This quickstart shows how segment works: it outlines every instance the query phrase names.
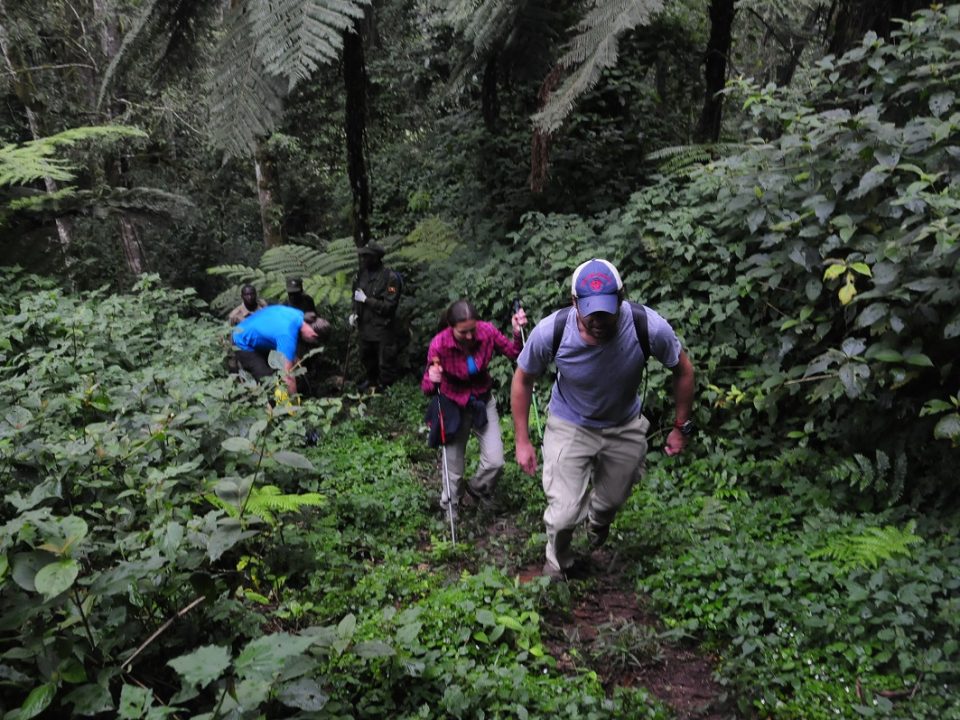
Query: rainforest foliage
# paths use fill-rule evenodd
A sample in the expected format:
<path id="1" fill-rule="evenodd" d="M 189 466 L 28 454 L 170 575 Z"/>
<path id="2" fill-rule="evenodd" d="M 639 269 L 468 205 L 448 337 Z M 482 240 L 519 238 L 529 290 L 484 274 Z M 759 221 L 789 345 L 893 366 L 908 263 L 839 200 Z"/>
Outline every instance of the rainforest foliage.
<path id="1" fill-rule="evenodd" d="M 240 718 L 455 717 L 670 718 L 677 712 L 639 685 L 618 683 L 610 668 L 656 667 L 670 646 L 712 657 L 720 690 L 712 711 L 745 718 L 960 718 L 960 521 L 956 472 L 960 434 L 960 4 L 796 0 L 370 2 L 322 0 L 203 2 L 104 0 L 86 4 L 0 1 L 0 241 L 5 255 L 0 281 L 0 712 L 10 720 L 67 716 Z M 589 641 L 566 632 L 577 599 L 598 590 L 594 581 L 557 586 L 519 580 L 520 570 L 541 563 L 543 490 L 508 459 L 497 517 L 473 512 L 453 546 L 438 510 L 436 456 L 424 446 L 419 372 L 440 311 L 454 298 L 469 297 L 484 317 L 505 329 L 517 298 L 535 322 L 569 301 L 569 272 L 590 256 L 610 258 L 621 271 L 628 294 L 672 321 L 697 371 L 696 440 L 679 459 L 656 455 L 612 530 L 625 584 L 660 621 L 656 629 L 610 621 Z M 325 381 L 301 404 L 264 404 L 265 388 L 227 374 L 227 313 L 248 281 L 270 302 L 282 302 L 288 276 L 298 275 L 334 329 L 314 359 Z M 356 342 L 347 323 L 357 247 L 372 238 L 384 245 L 405 286 L 400 311 L 410 376 L 384 396 L 355 394 Z M 656 446 L 673 421 L 668 371 L 652 367 L 643 402 Z M 502 409 L 513 368 L 501 360 L 492 367 Z M 513 426 L 503 412 L 504 441 L 510 455 Z"/>

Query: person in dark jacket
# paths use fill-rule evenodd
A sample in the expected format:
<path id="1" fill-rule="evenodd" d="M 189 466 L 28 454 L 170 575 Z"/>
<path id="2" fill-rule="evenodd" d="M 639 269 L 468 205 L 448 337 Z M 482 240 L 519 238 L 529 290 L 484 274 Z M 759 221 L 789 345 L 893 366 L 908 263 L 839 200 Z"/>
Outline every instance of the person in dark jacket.
<path id="1" fill-rule="evenodd" d="M 383 265 L 384 248 L 374 242 L 357 249 L 360 265 L 360 269 L 353 286 L 353 311 L 348 322 L 358 330 L 360 359 L 365 371 L 366 379 L 358 385 L 359 390 L 387 388 L 401 375 L 401 362 L 396 314 L 402 291 L 402 279 L 399 274 Z"/>
<path id="2" fill-rule="evenodd" d="M 316 307 L 313 297 L 304 292 L 302 278 L 296 277 L 291 277 L 286 280 L 287 300 L 284 304 L 288 306 L 298 309 L 305 313 L 309 312 L 316 314 Z"/>

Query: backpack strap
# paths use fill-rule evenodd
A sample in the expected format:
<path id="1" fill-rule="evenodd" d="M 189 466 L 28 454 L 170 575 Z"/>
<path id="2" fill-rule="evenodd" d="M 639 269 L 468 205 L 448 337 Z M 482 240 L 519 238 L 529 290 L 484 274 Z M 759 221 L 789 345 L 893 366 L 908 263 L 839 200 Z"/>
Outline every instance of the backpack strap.
<path id="1" fill-rule="evenodd" d="M 652 357 L 650 345 L 646 312 L 643 305 L 632 302 L 628 302 L 632 313 L 635 331 L 641 349 L 643 353 L 645 362 Z M 562 340 L 568 316 L 573 306 L 567 306 L 556 313 L 553 330 L 552 354 L 555 359 Z"/>
<path id="2" fill-rule="evenodd" d="M 648 329 L 647 318 L 644 306 L 640 304 L 629 302 L 633 317 L 634 325 L 639 344 L 644 356 L 645 362 L 651 358 L 652 354 L 650 346 Z"/>
<path id="3" fill-rule="evenodd" d="M 568 305 L 562 309 L 556 314 L 553 328 L 552 355 L 555 361 L 562 340 L 568 315 L 573 308 Z"/>

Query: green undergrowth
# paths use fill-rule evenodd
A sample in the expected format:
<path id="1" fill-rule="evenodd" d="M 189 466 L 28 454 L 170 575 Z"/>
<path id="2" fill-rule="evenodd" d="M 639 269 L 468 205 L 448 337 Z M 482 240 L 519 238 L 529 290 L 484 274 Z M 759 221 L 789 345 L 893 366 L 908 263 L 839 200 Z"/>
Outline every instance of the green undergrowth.
<path id="1" fill-rule="evenodd" d="M 594 580 L 549 587 L 543 580 L 520 583 L 515 571 L 542 563 L 543 489 L 513 464 L 510 419 L 502 420 L 507 460 L 496 513 L 469 507 L 459 516 L 457 545 L 439 508 L 439 453 L 426 447 L 421 418 L 426 401 L 414 383 L 400 383 L 386 395 L 329 397 L 269 408 L 272 390 L 225 375 L 222 352 L 223 328 L 191 293 L 165 290 L 147 277 L 128 295 L 68 296 L 39 280 L 12 275 L 13 294 L 0 302 L 0 482 L 0 709 L 4 720 L 69 716 L 239 718 L 670 718 L 670 712 L 643 689 L 609 685 L 609 671 L 660 663 L 664 644 L 680 636 L 716 655 L 727 708 L 745 718 L 957 718 L 960 555 L 957 518 L 948 508 L 884 503 L 861 489 L 857 473 L 897 474 L 879 453 L 874 459 L 831 457 L 802 446 L 763 458 L 704 436 L 682 458 L 650 457 L 648 474 L 615 524 L 608 547 L 666 626 L 652 630 L 611 618 L 588 644 L 562 634 L 575 603 L 599 588 Z"/>
<path id="2" fill-rule="evenodd" d="M 718 454 L 707 459 L 659 460 L 616 524 L 624 554 L 631 559 L 640 592 L 646 593 L 668 627 L 680 628 L 713 647 L 720 658 L 718 672 L 729 699 L 746 716 L 811 720 L 818 718 L 960 718 L 960 526 L 955 515 L 931 509 L 924 513 L 897 506 L 878 513 L 836 509 L 844 504 L 808 480 L 827 459 L 810 454 L 799 465 L 795 454 L 789 453 L 769 461 L 744 460 Z"/>
<path id="3" fill-rule="evenodd" d="M 545 717 L 577 718 L 666 717 L 662 708 L 640 689 L 607 692 L 589 667 L 570 675 L 560 672 L 541 641 L 542 604 L 552 596 L 543 583 L 521 584 L 485 562 L 496 555 L 480 549 L 487 520 L 478 514 L 464 519 L 456 546 L 436 505 L 439 487 L 435 451 L 427 450 L 420 428 L 424 399 L 413 385 L 399 385 L 384 397 L 330 397 L 268 407 L 273 388 L 239 381 L 223 372 L 224 326 L 208 317 L 193 293 L 164 290 L 148 276 L 126 297 L 97 292 L 73 298 L 37 278 L 5 273 L 14 292 L 0 302 L 0 475 L 5 493 L 0 512 L 0 712 L 5 720 L 83 716 L 132 718 Z M 516 487 L 504 495 L 507 508 L 525 505 Z M 498 548 L 501 558 L 515 550 L 510 543 Z"/>

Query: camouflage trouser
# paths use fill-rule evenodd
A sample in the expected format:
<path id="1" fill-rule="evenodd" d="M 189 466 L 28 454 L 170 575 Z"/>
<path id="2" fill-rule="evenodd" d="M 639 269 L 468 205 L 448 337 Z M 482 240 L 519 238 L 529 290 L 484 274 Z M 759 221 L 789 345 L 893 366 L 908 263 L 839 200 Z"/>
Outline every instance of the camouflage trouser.
<path id="1" fill-rule="evenodd" d="M 402 357 L 394 337 L 391 335 L 379 340 L 359 340 L 359 354 L 361 363 L 364 368 L 367 380 L 370 386 L 387 387 L 398 379 L 402 373 Z"/>

